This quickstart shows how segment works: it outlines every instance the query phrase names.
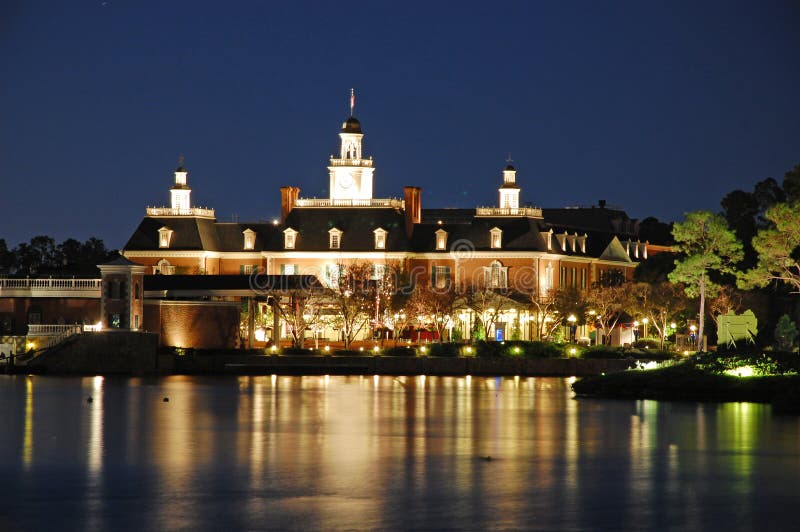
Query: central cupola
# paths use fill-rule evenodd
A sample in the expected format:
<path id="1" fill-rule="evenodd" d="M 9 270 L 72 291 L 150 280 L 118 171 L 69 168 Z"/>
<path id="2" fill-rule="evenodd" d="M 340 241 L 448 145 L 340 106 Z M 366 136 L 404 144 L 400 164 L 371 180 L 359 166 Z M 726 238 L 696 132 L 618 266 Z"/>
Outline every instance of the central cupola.
<path id="1" fill-rule="evenodd" d="M 373 192 L 373 158 L 364 158 L 362 152 L 362 140 L 364 135 L 361 128 L 361 123 L 353 115 L 355 101 L 354 90 L 351 88 L 350 99 L 350 116 L 343 123 L 339 134 L 341 142 L 340 154 L 338 158 L 332 156 L 328 167 L 330 179 L 330 199 L 350 201 L 357 200 L 371 200 Z"/>

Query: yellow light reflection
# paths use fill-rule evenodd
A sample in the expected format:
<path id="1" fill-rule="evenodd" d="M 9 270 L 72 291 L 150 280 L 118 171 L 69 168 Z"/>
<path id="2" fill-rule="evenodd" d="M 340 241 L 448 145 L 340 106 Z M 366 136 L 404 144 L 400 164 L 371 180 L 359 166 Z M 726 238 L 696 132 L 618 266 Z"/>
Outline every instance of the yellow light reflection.
<path id="1" fill-rule="evenodd" d="M 33 386 L 32 377 L 28 376 L 26 380 L 26 396 L 25 405 L 24 428 L 23 449 L 22 458 L 25 469 L 27 470 L 31 467 L 33 460 Z"/>
<path id="2" fill-rule="evenodd" d="M 87 450 L 87 461 L 91 478 L 97 478 L 102 468 L 103 440 L 103 382 L 104 378 L 101 376 L 95 376 L 92 380 L 92 392 L 93 402 L 91 405 L 89 424 L 89 440 Z"/>

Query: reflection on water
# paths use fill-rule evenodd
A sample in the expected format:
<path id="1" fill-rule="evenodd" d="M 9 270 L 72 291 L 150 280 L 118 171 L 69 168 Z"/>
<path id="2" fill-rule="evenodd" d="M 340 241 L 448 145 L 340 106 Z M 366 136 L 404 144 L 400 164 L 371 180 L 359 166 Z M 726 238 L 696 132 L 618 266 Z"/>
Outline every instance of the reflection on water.
<path id="1" fill-rule="evenodd" d="M 260 377 L 76 378 L 4 376 L 0 380 L 0 394 L 4 423 L 0 436 L 0 484 L 6 487 L 0 518 L 0 530 L 50 529 L 55 522 L 60 530 L 363 529 L 572 529 L 754 529 L 767 522 L 770 528 L 791 528 L 794 509 L 800 501 L 800 424 L 797 418 L 773 416 L 768 405 L 741 403 L 712 404 L 574 400 L 567 379 L 379 376 L 271 376 Z"/>

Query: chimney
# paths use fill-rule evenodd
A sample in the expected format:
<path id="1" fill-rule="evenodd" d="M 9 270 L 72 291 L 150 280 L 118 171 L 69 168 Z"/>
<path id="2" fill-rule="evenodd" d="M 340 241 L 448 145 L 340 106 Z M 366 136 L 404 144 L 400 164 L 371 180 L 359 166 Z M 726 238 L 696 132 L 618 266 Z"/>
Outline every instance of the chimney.
<path id="1" fill-rule="evenodd" d="M 299 196 L 300 191 L 299 187 L 289 186 L 280 187 L 281 197 L 281 221 L 284 223 L 288 215 L 293 209 Z"/>
<path id="2" fill-rule="evenodd" d="M 410 237 L 413 231 L 414 225 L 421 223 L 421 187 L 406 186 L 404 189 L 405 224 L 407 236 Z"/>
<path id="3" fill-rule="evenodd" d="M 598 202 L 599 207 L 602 209 L 604 209 L 606 205 L 606 200 L 602 199 L 601 198 Z"/>

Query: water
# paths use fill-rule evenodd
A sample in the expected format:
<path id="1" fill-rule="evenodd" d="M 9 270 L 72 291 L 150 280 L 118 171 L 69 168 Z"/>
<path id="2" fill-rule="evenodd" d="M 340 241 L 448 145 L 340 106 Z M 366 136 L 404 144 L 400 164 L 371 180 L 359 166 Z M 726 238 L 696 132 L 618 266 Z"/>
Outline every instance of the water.
<path id="1" fill-rule="evenodd" d="M 573 399 L 567 379 L 544 378 L 330 377 L 175 377 L 139 379 L 0 376 L 0 530 L 163 530 L 412 529 L 715 530 L 794 529 L 800 494 L 800 418 L 773 415 L 768 405 L 741 403 L 711 404 Z"/>

